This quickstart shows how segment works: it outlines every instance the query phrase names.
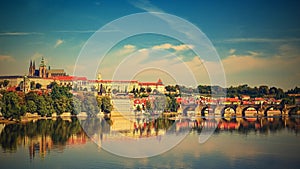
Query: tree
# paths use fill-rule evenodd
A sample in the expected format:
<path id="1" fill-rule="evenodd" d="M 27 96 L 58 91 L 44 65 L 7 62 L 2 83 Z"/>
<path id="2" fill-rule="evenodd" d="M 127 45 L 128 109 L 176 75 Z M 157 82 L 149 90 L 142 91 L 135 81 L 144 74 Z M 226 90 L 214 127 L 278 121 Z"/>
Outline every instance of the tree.
<path id="1" fill-rule="evenodd" d="M 300 94 L 300 88 L 296 86 L 294 89 L 291 89 L 286 92 L 288 94 Z"/>
<path id="2" fill-rule="evenodd" d="M 151 87 L 147 87 L 146 89 L 147 93 L 151 93 L 152 90 Z"/>
<path id="3" fill-rule="evenodd" d="M 56 82 L 52 82 L 46 87 L 49 89 L 54 89 L 52 88 L 56 86 L 57 88 L 58 84 Z"/>
<path id="4" fill-rule="evenodd" d="M 276 92 L 275 98 L 277 99 L 281 99 L 286 97 L 285 94 L 281 88 L 278 88 Z"/>
<path id="5" fill-rule="evenodd" d="M 260 94 L 262 95 L 260 96 L 268 95 L 269 94 L 269 90 L 268 86 L 266 86 L 262 85 L 264 86 L 259 86 L 259 90 L 258 88 Z"/>
<path id="6" fill-rule="evenodd" d="M 42 116 L 46 116 L 47 114 L 47 105 L 44 97 L 43 96 L 39 96 L 37 99 L 36 106 L 37 107 L 36 110 L 38 114 Z"/>
<path id="7" fill-rule="evenodd" d="M 81 111 L 81 103 L 79 99 L 75 97 L 74 96 L 71 102 L 71 108 L 72 106 L 71 114 L 76 115 L 80 113 Z"/>
<path id="8" fill-rule="evenodd" d="M 172 97 L 167 97 L 168 105 L 167 103 L 167 108 L 169 111 L 176 112 L 179 106 L 179 105 L 176 100 L 176 98 L 171 96 Z"/>
<path id="9" fill-rule="evenodd" d="M 7 87 L 9 83 L 9 80 L 4 80 L 3 85 L 5 87 Z"/>
<path id="10" fill-rule="evenodd" d="M 146 102 L 146 109 L 147 111 L 151 111 L 152 107 L 151 109 L 151 103 L 148 99 Z"/>
<path id="11" fill-rule="evenodd" d="M 28 101 L 27 102 L 27 112 L 34 113 L 37 111 L 37 107 L 34 101 L 30 100 Z"/>
<path id="12" fill-rule="evenodd" d="M 99 102 L 98 104 L 99 98 L 95 98 L 95 96 L 91 93 L 81 93 L 81 94 L 76 96 L 81 103 L 80 106 L 81 111 L 86 112 L 88 116 L 95 116 L 99 111 L 99 107 L 97 106 L 101 104 Z M 100 97 L 102 96 L 97 96 Z"/>
<path id="13" fill-rule="evenodd" d="M 153 108 L 155 111 L 159 111 L 160 112 L 164 111 L 166 107 L 168 107 L 167 99 L 166 99 L 165 95 L 158 95 L 154 98 L 153 103 Z"/>
<path id="14" fill-rule="evenodd" d="M 7 92 L 6 94 L 5 92 L 2 98 L 2 103 L 3 103 L 1 111 L 4 117 L 4 118 L 12 120 L 13 119 L 20 119 L 21 114 L 20 111 L 21 110 L 20 103 L 20 99 L 16 93 L 14 92 Z"/>
<path id="15" fill-rule="evenodd" d="M 200 85 L 196 88 L 198 88 L 198 92 L 202 94 L 211 94 L 211 86 L 206 86 Z M 183 90 L 185 90 L 185 87 L 182 87 Z"/>
<path id="16" fill-rule="evenodd" d="M 37 93 L 33 92 L 30 92 L 26 94 L 25 97 L 25 101 L 28 102 L 29 100 L 33 100 L 31 101 L 36 102 L 38 97 Z"/>
<path id="17" fill-rule="evenodd" d="M 65 96 L 60 97 L 59 99 L 55 99 L 54 102 L 54 106 L 53 106 L 55 111 L 57 114 L 58 115 L 59 115 L 67 111 L 68 105 L 68 98 Z"/>
<path id="18" fill-rule="evenodd" d="M 277 93 L 277 88 L 275 87 L 271 87 L 269 90 L 269 94 L 274 95 Z"/>
<path id="19" fill-rule="evenodd" d="M 111 112 L 113 107 L 111 103 L 111 99 L 107 96 L 103 96 L 102 99 L 102 101 L 101 110 L 106 113 L 110 113 Z"/>
<path id="20" fill-rule="evenodd" d="M 137 111 L 141 111 L 141 109 L 140 105 L 137 105 L 136 109 Z"/>
<path id="21" fill-rule="evenodd" d="M 102 106 L 102 96 L 98 96 L 96 97 L 97 103 L 97 105 L 100 109 Z"/>
<path id="22" fill-rule="evenodd" d="M 44 97 L 46 104 L 46 109 L 47 111 L 46 116 L 51 116 L 52 114 L 55 110 L 54 109 L 54 105 L 53 107 L 54 103 L 54 102 L 51 97 L 51 96 L 47 94 L 48 95 L 44 95 Z"/>

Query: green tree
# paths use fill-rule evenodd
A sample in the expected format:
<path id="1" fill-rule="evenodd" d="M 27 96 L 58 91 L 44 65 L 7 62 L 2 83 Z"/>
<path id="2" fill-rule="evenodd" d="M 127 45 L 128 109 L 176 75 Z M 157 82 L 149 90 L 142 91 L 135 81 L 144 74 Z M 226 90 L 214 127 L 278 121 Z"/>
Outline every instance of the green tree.
<path id="1" fill-rule="evenodd" d="M 53 106 L 55 111 L 57 114 L 58 115 L 59 115 L 67 111 L 68 109 L 68 98 L 65 96 L 61 96 L 60 98 L 53 100 L 54 102 Z"/>
<path id="2" fill-rule="evenodd" d="M 81 111 L 81 103 L 79 99 L 75 97 L 73 97 L 71 103 L 72 111 L 71 109 L 71 114 L 76 115 L 80 113 Z"/>
<path id="3" fill-rule="evenodd" d="M 153 109 L 156 111 L 163 111 L 166 110 L 164 109 L 168 107 L 167 98 L 166 99 L 165 95 L 158 95 L 154 98 L 153 103 Z"/>
<path id="4" fill-rule="evenodd" d="M 9 82 L 9 80 L 4 80 L 3 82 L 3 86 L 6 87 L 8 86 Z"/>
<path id="5" fill-rule="evenodd" d="M 271 87 L 269 90 L 269 94 L 274 95 L 277 93 L 277 88 L 275 87 Z"/>
<path id="6" fill-rule="evenodd" d="M 151 87 L 147 87 L 146 89 L 147 93 L 151 93 L 152 90 Z"/>
<path id="7" fill-rule="evenodd" d="M 167 108 L 169 111 L 176 112 L 179 106 L 179 105 L 176 100 L 176 98 L 171 96 L 172 97 L 167 97 L 167 99 L 168 105 L 167 103 Z"/>
<path id="8" fill-rule="evenodd" d="M 137 105 L 136 109 L 137 111 L 141 111 L 141 109 L 140 105 Z"/>
<path id="9" fill-rule="evenodd" d="M 97 105 L 100 109 L 102 106 L 102 96 L 98 96 L 96 97 Z"/>
<path id="10" fill-rule="evenodd" d="M 269 94 L 269 90 L 268 86 L 262 85 L 263 86 L 259 86 L 259 93 L 262 95 L 260 96 L 268 95 Z"/>
<path id="11" fill-rule="evenodd" d="M 275 98 L 277 99 L 281 99 L 286 97 L 285 93 L 284 92 L 281 88 L 278 88 L 276 92 Z"/>
<path id="12" fill-rule="evenodd" d="M 81 103 L 80 108 L 81 106 L 81 111 L 86 112 L 88 116 L 95 116 L 99 111 L 100 107 L 97 107 L 103 102 L 99 103 L 97 102 L 103 98 L 100 99 L 101 96 L 98 96 L 97 98 L 91 93 L 81 93 L 77 95 L 76 96 Z"/>
<path id="13" fill-rule="evenodd" d="M 6 94 L 5 92 L 2 98 L 2 107 L 1 111 L 4 117 L 5 118 L 10 120 L 15 119 L 20 119 L 21 114 L 20 112 L 21 108 L 20 103 L 20 99 L 18 95 L 14 92 L 7 92 Z"/>
<path id="14" fill-rule="evenodd" d="M 102 100 L 101 110 L 106 113 L 110 113 L 112 111 L 113 107 L 111 103 L 111 101 L 110 97 L 106 96 L 104 96 L 103 95 Z"/>
<path id="15" fill-rule="evenodd" d="M 56 86 L 57 88 L 58 84 L 55 82 L 51 82 L 47 87 L 48 89 L 52 89 Z"/>
<path id="16" fill-rule="evenodd" d="M 148 99 L 146 102 L 146 109 L 147 111 L 151 111 L 152 110 L 151 103 Z"/>
<path id="17" fill-rule="evenodd" d="M 27 112 L 34 113 L 37 111 L 37 107 L 34 101 L 30 100 L 28 100 L 27 103 Z"/>
<path id="18" fill-rule="evenodd" d="M 38 97 L 37 93 L 34 92 L 30 92 L 26 94 L 25 97 L 25 101 L 28 102 L 30 100 L 34 102 L 36 102 Z"/>
<path id="19" fill-rule="evenodd" d="M 43 96 L 39 96 L 37 99 L 36 106 L 37 107 L 36 110 L 38 114 L 42 116 L 46 116 L 47 114 L 47 104 L 44 97 Z"/>

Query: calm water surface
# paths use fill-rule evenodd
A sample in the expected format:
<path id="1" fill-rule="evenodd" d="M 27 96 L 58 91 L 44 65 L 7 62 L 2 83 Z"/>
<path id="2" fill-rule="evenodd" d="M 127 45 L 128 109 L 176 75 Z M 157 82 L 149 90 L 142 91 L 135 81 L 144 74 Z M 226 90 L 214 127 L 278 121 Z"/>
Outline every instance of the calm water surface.
<path id="1" fill-rule="evenodd" d="M 0 168 L 6 169 L 21 168 L 81 168 L 194 168 L 299 168 L 300 164 L 300 135 L 299 137 L 300 122 L 299 118 L 291 117 L 283 118 L 272 118 L 253 119 L 212 120 L 196 119 L 183 122 L 174 122 L 174 120 L 164 119 L 159 119 L 155 121 L 147 120 L 134 121 L 126 123 L 122 120 L 117 118 L 108 120 L 108 121 L 96 119 L 99 124 L 101 137 L 103 142 L 109 141 L 108 137 L 115 131 L 122 129 L 122 133 L 129 137 L 133 137 L 136 139 L 143 137 L 157 137 L 163 131 L 179 135 L 183 128 L 188 128 L 192 131 L 177 146 L 166 152 L 157 156 L 146 158 L 139 158 L 135 159 L 122 157 L 107 152 L 90 140 L 81 126 L 86 125 L 88 120 L 79 120 L 75 118 L 64 120 L 60 119 L 52 120 L 40 120 L 23 124 L 0 124 L 0 129 L 1 133 L 0 138 L 1 151 L 0 156 Z M 218 126 L 214 133 L 207 142 L 201 144 L 198 142 L 200 130 L 206 126 Z M 169 131 L 170 126 L 176 126 Z M 139 130 L 144 126 L 146 130 Z M 88 131 L 90 127 L 85 127 Z"/>

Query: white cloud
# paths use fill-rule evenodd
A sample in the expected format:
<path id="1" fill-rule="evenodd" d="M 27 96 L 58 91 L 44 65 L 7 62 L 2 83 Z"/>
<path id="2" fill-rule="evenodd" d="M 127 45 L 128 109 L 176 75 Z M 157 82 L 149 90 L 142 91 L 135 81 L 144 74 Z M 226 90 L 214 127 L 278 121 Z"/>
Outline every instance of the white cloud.
<path id="1" fill-rule="evenodd" d="M 124 45 L 123 48 L 126 49 L 135 49 L 136 47 L 136 46 L 128 44 L 129 45 Z"/>
<path id="2" fill-rule="evenodd" d="M 181 51 L 193 49 L 193 46 L 191 45 L 182 44 L 180 45 L 174 45 L 167 43 L 159 45 L 157 45 L 152 47 L 152 49 L 157 50 L 166 49 L 164 50 L 172 49 L 176 51 Z"/>
<path id="3" fill-rule="evenodd" d="M 292 58 L 299 57 L 300 55 L 300 50 L 298 46 L 297 45 L 289 44 L 284 44 L 280 46 L 279 45 L 278 52 L 277 58 L 278 57 L 288 59 L 288 58 Z"/>
<path id="4" fill-rule="evenodd" d="M 0 32 L 0 36 L 17 36 L 32 35 L 42 35 L 42 33 L 34 32 L 2 32 L 1 34 Z"/>
<path id="5" fill-rule="evenodd" d="M 147 0 L 138 0 L 136 1 L 130 1 L 132 5 L 133 5 L 137 8 L 144 10 L 148 12 L 164 12 L 164 11 L 153 5 Z"/>
<path id="6" fill-rule="evenodd" d="M 55 32 L 62 33 L 94 33 L 98 30 L 61 30 L 57 31 L 53 31 Z"/>
<path id="7" fill-rule="evenodd" d="M 123 48 L 117 49 L 117 50 L 112 52 L 111 55 L 113 55 L 117 57 L 121 57 L 126 56 L 134 52 L 135 50 L 136 52 L 136 46 L 129 44 L 125 45 L 124 44 Z"/>
<path id="8" fill-rule="evenodd" d="M 64 43 L 64 41 L 60 39 L 58 39 L 55 44 L 54 47 L 55 48 L 56 48 L 62 44 Z"/>
<path id="9" fill-rule="evenodd" d="M 255 57 L 261 55 L 261 53 L 253 51 L 248 51 L 249 54 L 253 57 Z"/>
<path id="10" fill-rule="evenodd" d="M 300 76 L 298 67 L 300 62 L 300 57 L 285 58 L 283 57 L 274 56 L 270 58 L 258 57 L 256 55 L 264 55 L 257 52 L 249 52 L 249 54 L 243 55 L 231 55 L 226 58 L 222 60 L 224 67 L 228 83 L 228 85 L 235 85 L 247 83 L 247 84 L 254 85 L 266 84 L 271 86 L 272 85 L 288 89 L 288 88 L 292 88 L 296 86 L 296 85 L 300 86 Z"/>
<path id="11" fill-rule="evenodd" d="M 0 55 L 0 61 L 3 62 L 1 61 L 8 62 L 14 62 L 15 60 L 12 56 L 6 55 Z"/>

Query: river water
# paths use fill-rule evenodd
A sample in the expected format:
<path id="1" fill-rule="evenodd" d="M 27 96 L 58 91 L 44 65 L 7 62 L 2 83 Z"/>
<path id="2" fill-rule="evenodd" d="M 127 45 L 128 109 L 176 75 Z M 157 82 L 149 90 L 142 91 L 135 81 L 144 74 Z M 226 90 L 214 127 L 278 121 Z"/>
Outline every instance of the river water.
<path id="1" fill-rule="evenodd" d="M 161 118 L 154 120 L 139 118 L 128 120 L 116 117 L 111 119 L 79 119 L 75 118 L 48 120 L 40 120 L 19 124 L 0 124 L 0 144 L 1 148 L 0 157 L 0 168 L 6 169 L 23 168 L 55 168 L 59 169 L 70 168 L 160 168 L 253 168 L 299 168 L 300 164 L 300 159 L 299 155 L 300 147 L 300 121 L 299 117 L 254 118 L 227 119 L 204 119 L 200 118 L 184 120 L 173 120 Z M 109 152 L 103 146 L 117 140 L 120 143 L 136 141 L 147 138 L 153 138 L 160 143 L 160 138 L 166 135 L 182 136 L 182 133 L 186 133 L 184 138 L 178 144 L 167 151 L 151 157 L 137 158 L 129 158 L 120 156 Z M 205 143 L 199 143 L 199 136 L 205 127 L 213 128 L 214 132 Z M 124 137 L 129 139 L 120 139 L 115 133 L 122 133 Z M 161 144 L 146 145 L 154 149 Z M 90 135 L 96 131 L 97 134 Z"/>

